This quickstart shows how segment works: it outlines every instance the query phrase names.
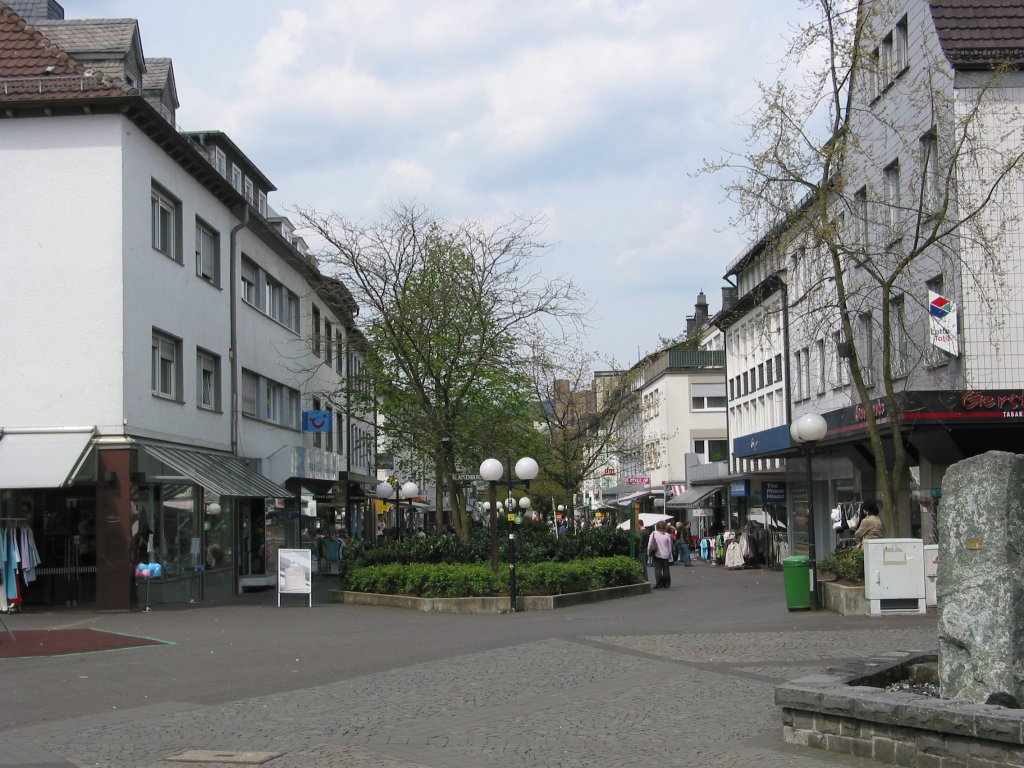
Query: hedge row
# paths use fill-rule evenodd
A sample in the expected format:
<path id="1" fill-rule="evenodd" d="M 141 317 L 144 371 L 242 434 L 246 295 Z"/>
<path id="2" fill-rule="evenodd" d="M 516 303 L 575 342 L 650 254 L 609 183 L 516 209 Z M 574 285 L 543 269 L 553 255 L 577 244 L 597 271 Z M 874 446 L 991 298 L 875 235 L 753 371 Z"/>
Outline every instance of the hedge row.
<path id="1" fill-rule="evenodd" d="M 536 563 L 548 561 L 565 562 L 582 559 L 628 555 L 630 551 L 629 533 L 615 529 L 587 529 L 571 535 L 555 537 L 543 522 L 527 521 L 517 526 L 500 520 L 498 530 L 499 558 L 507 563 L 508 533 L 514 531 L 516 535 L 516 558 L 518 563 Z M 359 565 L 381 565 L 391 563 L 489 563 L 491 555 L 491 538 L 485 530 L 475 529 L 466 543 L 455 536 L 428 535 L 424 538 L 410 538 L 400 542 L 373 544 L 350 554 Z"/>
<path id="2" fill-rule="evenodd" d="M 342 588 L 351 591 L 384 594 L 397 594 L 433 598 L 446 598 L 499 595 L 508 593 L 509 569 L 503 565 L 495 575 L 488 564 L 430 563 L 390 564 L 383 565 L 355 566 L 344 577 Z M 642 570 L 638 561 L 627 556 L 617 556 L 565 562 L 528 563 L 517 566 L 517 592 L 522 595 L 555 595 L 637 583 L 642 581 Z"/>

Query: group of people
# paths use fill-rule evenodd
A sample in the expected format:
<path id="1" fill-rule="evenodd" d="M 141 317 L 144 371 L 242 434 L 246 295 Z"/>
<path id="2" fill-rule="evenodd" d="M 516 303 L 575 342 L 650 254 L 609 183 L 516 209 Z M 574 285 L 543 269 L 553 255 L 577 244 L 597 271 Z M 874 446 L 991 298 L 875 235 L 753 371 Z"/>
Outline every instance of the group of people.
<path id="1" fill-rule="evenodd" d="M 660 521 L 652 529 L 640 526 L 638 532 L 640 539 L 640 554 L 645 581 L 648 577 L 648 565 L 653 566 L 655 579 L 654 589 L 668 589 L 671 584 L 671 574 L 669 566 L 678 561 L 687 567 L 691 566 L 691 534 L 688 521 L 674 523 Z M 871 500 L 866 500 L 861 504 L 862 518 L 854 534 L 859 548 L 865 539 L 875 539 L 884 537 L 884 531 L 877 504 Z M 742 557 L 739 538 L 735 537 L 733 541 L 737 548 L 737 556 Z M 727 559 L 725 565 L 730 565 Z"/>
<path id="2" fill-rule="evenodd" d="M 652 530 L 641 526 L 639 530 L 640 540 L 640 551 L 646 580 L 648 564 L 653 565 L 655 573 L 655 588 L 669 588 L 671 583 L 671 573 L 668 566 L 677 561 L 687 567 L 691 567 L 691 553 L 690 548 L 691 534 L 688 522 L 678 522 L 674 525 L 660 520 Z"/>

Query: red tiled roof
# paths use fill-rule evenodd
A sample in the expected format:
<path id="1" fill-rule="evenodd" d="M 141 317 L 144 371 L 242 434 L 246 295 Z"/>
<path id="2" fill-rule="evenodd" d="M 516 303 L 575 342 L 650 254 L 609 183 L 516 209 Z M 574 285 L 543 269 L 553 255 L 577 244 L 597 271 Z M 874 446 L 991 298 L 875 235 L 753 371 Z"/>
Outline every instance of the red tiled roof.
<path id="1" fill-rule="evenodd" d="M 929 0 L 932 16 L 944 53 L 954 66 L 986 65 L 994 63 L 1024 64 L 1024 4 L 1017 0 Z"/>
<path id="2" fill-rule="evenodd" d="M 54 101 L 72 98 L 123 96 L 128 94 L 125 89 L 109 82 L 100 75 L 87 76 L 85 67 L 52 42 L 38 30 L 26 22 L 5 4 L 0 1 L 0 102 Z"/>

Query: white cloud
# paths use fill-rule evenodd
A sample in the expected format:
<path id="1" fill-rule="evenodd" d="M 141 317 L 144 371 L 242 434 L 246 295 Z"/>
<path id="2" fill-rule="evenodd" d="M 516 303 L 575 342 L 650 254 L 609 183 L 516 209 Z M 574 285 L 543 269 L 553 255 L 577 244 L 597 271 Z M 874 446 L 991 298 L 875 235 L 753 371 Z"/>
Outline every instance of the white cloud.
<path id="1" fill-rule="evenodd" d="M 755 76 L 772 77 L 787 21 L 801 13 L 800 2 L 673 0 L 430 0 L 225 0 L 171 4 L 128 0 L 63 0 L 67 17 L 138 17 L 145 53 L 173 58 L 182 105 L 178 122 L 189 129 L 224 129 L 279 188 L 271 203 L 281 210 L 296 205 L 337 210 L 356 219 L 377 216 L 382 205 L 412 198 L 443 216 L 498 222 L 517 214 L 544 217 L 551 248 L 544 256 L 544 269 L 573 275 L 598 307 L 596 340 L 623 362 L 680 331 L 698 291 L 703 288 L 714 306 L 723 271 L 742 243 L 725 228 L 731 208 L 721 202 L 721 178 L 688 178 L 702 159 L 739 146 L 744 135 L 736 117 L 756 103 Z"/>

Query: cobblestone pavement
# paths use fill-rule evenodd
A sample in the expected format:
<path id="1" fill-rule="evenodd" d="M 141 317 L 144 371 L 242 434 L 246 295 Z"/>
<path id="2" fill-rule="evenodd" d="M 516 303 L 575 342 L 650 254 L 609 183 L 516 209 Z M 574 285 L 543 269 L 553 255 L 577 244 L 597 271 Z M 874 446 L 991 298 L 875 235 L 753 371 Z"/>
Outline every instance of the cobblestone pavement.
<path id="1" fill-rule="evenodd" d="M 635 598 L 553 611 L 503 616 L 450 616 L 340 605 L 277 609 L 262 602 L 119 615 L 59 614 L 11 616 L 12 629 L 75 623 L 134 633 L 139 625 L 176 644 L 60 658 L 0 661 L 0 688 L 8 688 L 0 712 L 0 766 L 34 768 L 81 766 L 168 768 L 190 765 L 168 759 L 194 749 L 277 753 L 264 767 L 433 768 L 693 766 L 868 766 L 869 762 L 782 744 L 780 711 L 773 704 L 774 685 L 853 658 L 887 650 L 935 648 L 935 616 L 856 617 L 786 612 L 780 573 L 726 572 L 701 566 L 675 580 L 673 589 Z M 17 710 L 19 697 L 32 695 L 33 680 L 38 695 L 51 697 L 52 705 Z M 218 637 L 237 645 L 210 652 L 211 641 Z M 298 653 L 311 654 L 311 670 L 304 670 Z M 226 761 L 191 764 L 211 768 L 235 764 Z"/>

